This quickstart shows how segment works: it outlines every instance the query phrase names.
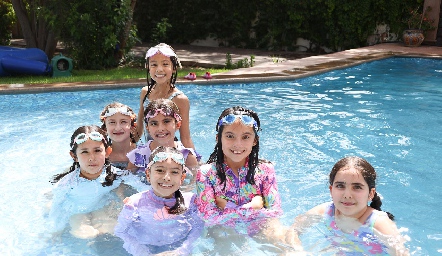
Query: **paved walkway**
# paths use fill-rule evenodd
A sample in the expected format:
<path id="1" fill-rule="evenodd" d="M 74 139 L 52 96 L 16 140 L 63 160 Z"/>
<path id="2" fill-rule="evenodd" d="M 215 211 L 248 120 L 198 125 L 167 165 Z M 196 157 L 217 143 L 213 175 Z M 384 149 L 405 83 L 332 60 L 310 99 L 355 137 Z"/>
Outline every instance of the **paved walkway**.
<path id="1" fill-rule="evenodd" d="M 376 45 L 343 51 L 325 55 L 309 56 L 305 53 L 293 53 L 240 49 L 188 46 L 190 45 L 173 45 L 182 63 L 186 65 L 192 65 L 201 67 L 218 66 L 224 66 L 226 61 L 226 54 L 230 52 L 233 62 L 246 58 L 250 58 L 251 54 L 255 56 L 255 63 L 254 67 L 237 69 L 213 75 L 213 79 L 208 81 L 202 78 L 193 81 L 189 81 L 179 77 L 177 83 L 207 84 L 224 83 L 253 82 L 260 81 L 289 80 L 312 75 L 338 68 L 342 68 L 359 64 L 365 62 L 395 56 L 418 56 L 442 58 L 442 47 L 430 46 L 406 47 L 399 43 L 385 43 Z M 87 83 L 67 83 L 34 85 L 12 84 L 0 84 L 0 94 L 9 93 L 19 93 L 38 92 L 52 90 L 61 91 L 65 90 L 84 89 L 138 87 L 141 84 L 145 83 L 145 79 Z M 143 56 L 148 46 L 138 46 L 134 48 L 135 54 Z"/>

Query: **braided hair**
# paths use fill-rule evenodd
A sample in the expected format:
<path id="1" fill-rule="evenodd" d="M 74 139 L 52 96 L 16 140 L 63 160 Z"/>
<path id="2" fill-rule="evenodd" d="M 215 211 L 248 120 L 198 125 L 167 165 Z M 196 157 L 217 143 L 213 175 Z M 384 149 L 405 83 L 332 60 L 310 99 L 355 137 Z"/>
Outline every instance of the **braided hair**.
<path id="1" fill-rule="evenodd" d="M 376 188 L 376 178 L 377 174 L 373 166 L 369 162 L 362 158 L 355 156 L 349 156 L 339 160 L 333 167 L 330 173 L 329 178 L 329 182 L 332 186 L 336 175 L 338 171 L 342 170 L 344 168 L 348 168 L 352 167 L 359 171 L 368 185 L 369 189 Z M 376 191 L 371 202 L 369 206 L 375 209 L 381 211 L 382 201 Z M 391 220 L 394 220 L 394 215 L 388 212 L 386 212 L 388 216 Z"/>
<path id="2" fill-rule="evenodd" d="M 174 192 L 174 196 L 176 200 L 176 201 L 175 205 L 169 208 L 167 206 L 166 208 L 169 214 L 179 215 L 180 214 L 186 211 L 187 209 L 185 205 L 185 201 L 183 196 L 180 190 L 179 189 Z M 161 152 L 179 154 L 183 155 L 182 154 L 182 152 L 173 147 L 168 147 L 160 146 L 153 150 L 149 158 L 149 162 L 152 162 L 157 154 Z M 184 164 L 183 167 L 183 175 L 186 171 L 186 169 L 184 169 Z M 151 171 L 149 166 L 149 168 L 145 170 L 147 171 L 145 172 Z"/>
<path id="3" fill-rule="evenodd" d="M 84 133 L 89 134 L 92 132 L 99 132 L 103 137 L 102 142 L 106 150 L 110 145 L 106 135 L 106 132 L 97 126 L 93 125 L 91 126 L 82 126 L 76 129 L 71 138 L 70 146 L 71 148 L 70 152 L 76 156 L 76 151 L 78 146 L 79 145 L 75 143 L 75 139 L 78 134 Z M 102 184 L 104 188 L 104 186 L 110 186 L 114 183 L 112 182 L 117 178 L 117 174 L 112 172 L 112 167 L 108 158 L 106 158 L 104 165 L 106 168 L 106 174 L 105 180 Z M 75 159 L 72 165 L 68 171 L 58 174 L 53 176 L 51 183 L 56 183 L 68 174 L 74 171 L 78 168 L 80 168 L 80 163 Z"/>
<path id="4" fill-rule="evenodd" d="M 258 158 L 259 148 L 259 137 L 257 132 L 261 130 L 260 127 L 260 121 L 257 114 L 253 111 L 249 109 L 244 108 L 240 106 L 236 106 L 234 107 L 228 108 L 223 111 L 218 119 L 216 127 L 217 135 L 217 142 L 215 146 L 214 150 L 209 157 L 207 163 L 215 163 L 217 172 L 217 175 L 220 179 L 222 185 L 224 182 L 224 190 L 226 186 L 226 177 L 225 170 L 223 165 L 224 161 L 224 154 L 222 150 L 222 133 L 224 129 L 224 125 L 218 125 L 221 119 L 226 116 L 230 114 L 241 115 L 246 115 L 252 117 L 256 121 L 257 125 L 257 129 L 253 129 L 255 133 L 255 137 L 256 143 L 252 148 L 251 152 L 248 157 L 248 170 L 246 176 L 247 182 L 253 185 L 256 183 L 254 178 L 257 166 L 261 162 L 265 161 Z"/>

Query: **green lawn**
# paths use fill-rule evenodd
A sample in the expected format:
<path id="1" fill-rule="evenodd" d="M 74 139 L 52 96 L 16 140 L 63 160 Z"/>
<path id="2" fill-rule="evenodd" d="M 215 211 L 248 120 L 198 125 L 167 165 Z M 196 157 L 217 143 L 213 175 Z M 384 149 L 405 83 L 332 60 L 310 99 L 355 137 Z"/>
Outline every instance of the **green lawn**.
<path id="1" fill-rule="evenodd" d="M 123 67 L 119 68 L 106 70 L 72 70 L 72 76 L 66 77 L 34 76 L 26 76 L 4 77 L 0 77 L 0 84 L 37 84 L 42 83 L 46 84 L 55 83 L 91 82 L 108 81 L 119 81 L 133 79 L 146 78 L 146 69 L 129 67 Z M 194 72 L 198 76 L 203 76 L 208 70 L 211 74 L 229 71 L 225 69 L 213 69 L 191 68 L 183 68 L 178 70 L 178 77 L 183 77 L 190 72 Z"/>

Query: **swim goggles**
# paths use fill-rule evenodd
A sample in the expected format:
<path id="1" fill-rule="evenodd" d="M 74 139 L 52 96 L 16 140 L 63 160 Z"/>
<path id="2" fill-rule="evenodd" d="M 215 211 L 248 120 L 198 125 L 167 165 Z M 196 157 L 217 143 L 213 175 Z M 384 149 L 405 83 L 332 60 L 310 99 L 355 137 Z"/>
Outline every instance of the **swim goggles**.
<path id="1" fill-rule="evenodd" d="M 166 45 L 159 45 L 152 47 L 147 51 L 146 55 L 146 59 L 153 56 L 159 52 L 168 57 L 173 56 L 178 58 L 176 54 L 172 48 L 170 46 Z"/>
<path id="2" fill-rule="evenodd" d="M 158 162 L 162 162 L 170 158 L 175 162 L 180 165 L 184 166 L 185 162 L 184 156 L 182 154 L 174 153 L 160 152 L 156 154 L 152 160 L 147 166 L 147 168 L 150 168 L 154 163 Z"/>
<path id="3" fill-rule="evenodd" d="M 170 108 L 159 108 L 161 109 L 152 110 L 147 113 L 145 117 L 145 122 L 147 123 L 149 119 L 154 117 L 158 115 L 159 113 L 165 116 L 171 116 L 175 118 L 177 122 L 182 120 L 181 116 Z"/>
<path id="4" fill-rule="evenodd" d="M 132 116 L 133 113 L 130 111 L 129 111 L 127 107 L 121 107 L 117 108 L 108 108 L 104 114 L 105 115 L 101 116 L 101 119 L 106 119 L 104 118 L 108 117 L 115 115 L 113 114 L 120 113 L 127 116 Z"/>
<path id="5" fill-rule="evenodd" d="M 244 125 L 253 126 L 254 130 L 257 131 L 259 130 L 256 120 L 252 117 L 247 115 L 241 114 L 238 115 L 234 114 L 230 114 L 225 116 L 219 120 L 217 128 L 218 128 L 224 124 L 228 124 L 229 125 L 235 122 L 235 121 L 238 117 L 242 122 Z"/>
<path id="6" fill-rule="evenodd" d="M 76 136 L 74 140 L 74 144 L 81 144 L 88 140 L 89 139 L 95 141 L 100 141 L 104 140 L 104 139 L 103 135 L 96 131 L 90 133 L 89 134 L 85 133 L 81 133 Z"/>

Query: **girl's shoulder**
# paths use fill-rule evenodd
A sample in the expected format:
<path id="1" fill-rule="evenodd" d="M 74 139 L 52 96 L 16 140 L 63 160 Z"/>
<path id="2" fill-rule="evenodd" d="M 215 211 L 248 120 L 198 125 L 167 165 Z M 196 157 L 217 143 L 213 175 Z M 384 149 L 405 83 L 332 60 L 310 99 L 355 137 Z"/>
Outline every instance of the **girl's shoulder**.
<path id="1" fill-rule="evenodd" d="M 77 181 L 78 176 L 79 178 L 80 173 L 80 169 L 78 168 L 73 171 L 67 174 L 60 179 L 55 185 L 56 188 L 68 187 L 72 187 Z"/>
<path id="2" fill-rule="evenodd" d="M 215 175 L 216 173 L 216 167 L 215 163 L 207 163 L 209 164 L 204 164 L 199 167 L 199 171 L 201 174 L 202 175 L 206 176 L 214 173 Z"/>
<path id="3" fill-rule="evenodd" d="M 265 173 L 271 172 L 275 172 L 273 163 L 270 163 L 272 162 L 266 160 L 260 159 L 258 165 L 258 169 L 264 172 Z"/>
<path id="4" fill-rule="evenodd" d="M 188 101 L 188 98 L 185 93 L 175 87 L 171 94 L 168 98 L 169 99 L 175 102 L 176 101 Z"/>
<path id="5" fill-rule="evenodd" d="M 373 212 L 371 216 L 371 222 L 376 230 L 385 235 L 388 235 L 397 234 L 398 230 L 396 225 L 393 220 L 391 220 L 388 216 L 386 212 L 381 211 L 374 209 L 373 208 Z"/>

